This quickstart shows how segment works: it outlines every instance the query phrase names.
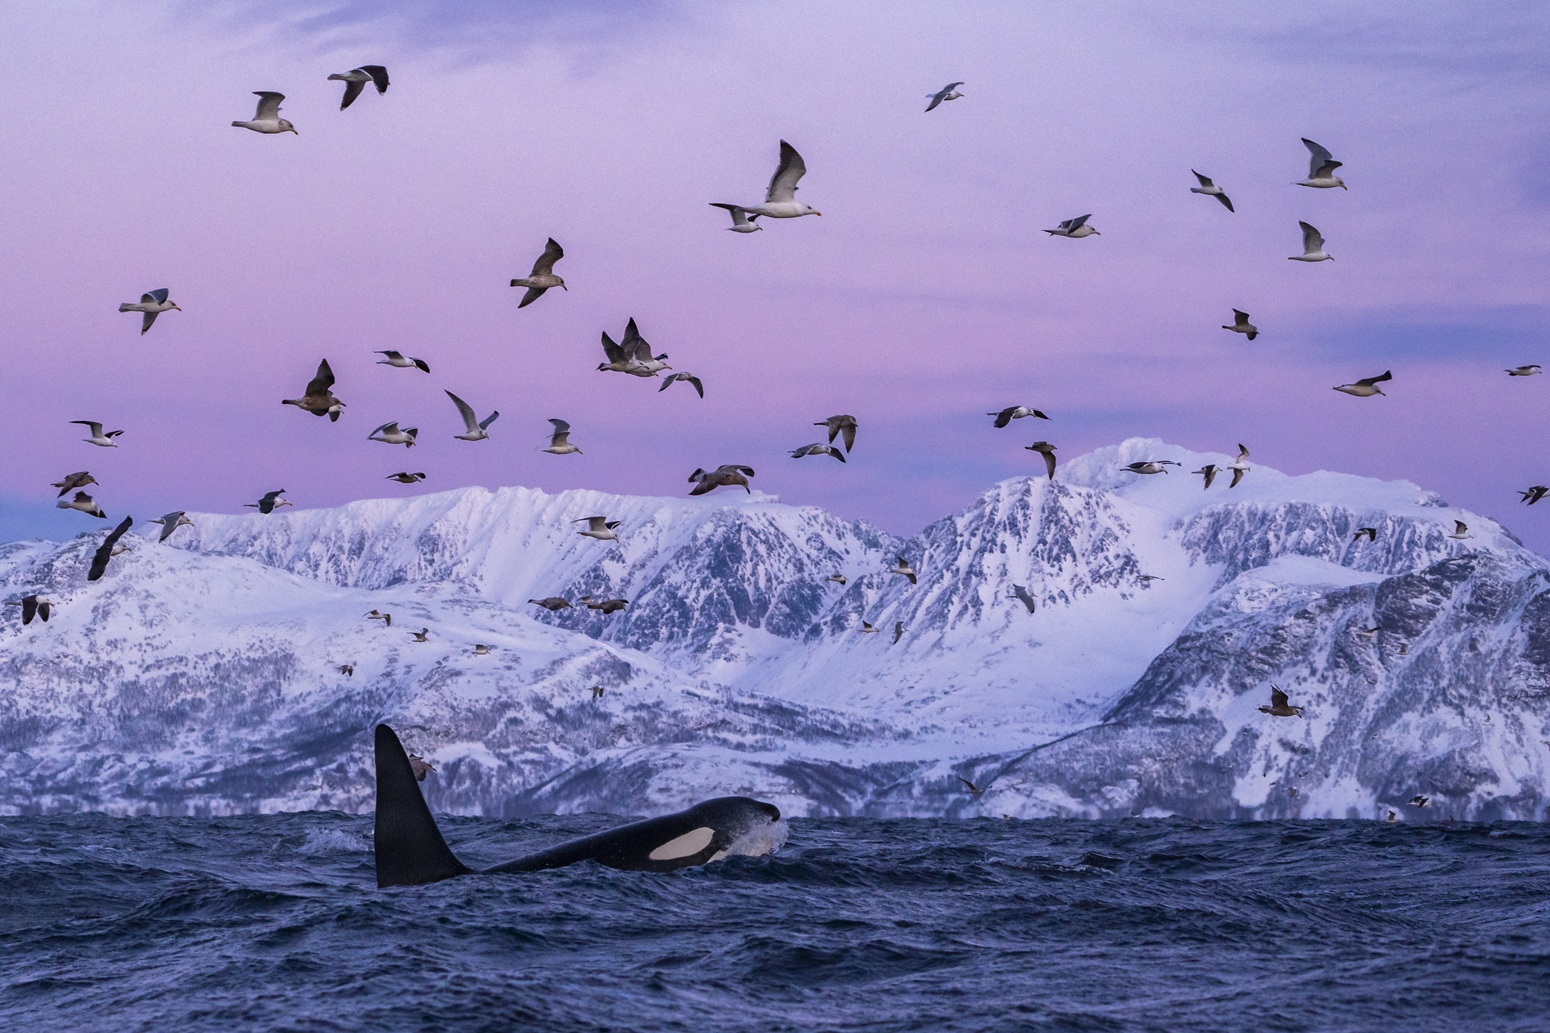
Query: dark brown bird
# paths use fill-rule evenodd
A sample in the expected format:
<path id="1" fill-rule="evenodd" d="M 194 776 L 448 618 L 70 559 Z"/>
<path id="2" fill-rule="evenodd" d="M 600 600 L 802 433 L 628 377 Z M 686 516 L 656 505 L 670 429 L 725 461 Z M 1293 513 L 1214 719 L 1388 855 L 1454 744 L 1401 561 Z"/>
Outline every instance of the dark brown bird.
<path id="1" fill-rule="evenodd" d="M 327 416 L 332 421 L 337 421 L 345 404 L 332 394 L 331 389 L 336 380 L 326 359 L 325 359 L 320 362 L 316 375 L 307 384 L 304 395 L 299 398 L 282 400 L 282 404 L 290 404 L 318 416 Z"/>
<path id="2" fill-rule="evenodd" d="M 1353 542 L 1365 537 L 1371 542 L 1376 542 L 1377 529 L 1373 527 L 1363 527 L 1356 530 L 1352 538 Z"/>
<path id="3" fill-rule="evenodd" d="M 1056 468 L 1056 459 L 1055 452 L 1056 446 L 1046 441 L 1038 441 L 1025 448 L 1039 453 L 1043 455 L 1048 477 L 1052 481 Z"/>
<path id="4" fill-rule="evenodd" d="M 707 493 L 718 487 L 738 485 L 743 486 L 751 495 L 751 490 L 747 478 L 754 475 L 754 470 L 748 466 L 728 463 L 708 472 L 697 468 L 687 479 L 696 485 L 689 494 L 693 497 Z"/>
<path id="5" fill-rule="evenodd" d="M 365 615 L 368 619 L 377 620 L 383 620 L 385 628 L 391 628 L 392 614 L 374 609 Z"/>
<path id="6" fill-rule="evenodd" d="M 88 573 L 88 581 L 96 581 L 102 577 L 112 556 L 116 554 L 119 539 L 129 530 L 133 523 L 132 517 L 126 517 L 104 540 L 94 552 Z"/>
<path id="7" fill-rule="evenodd" d="M 1261 712 L 1276 717 L 1302 716 L 1302 707 L 1290 706 L 1287 694 L 1272 683 L 1271 690 L 1271 703 L 1268 707 L 1263 705 L 1257 708 Z"/>
<path id="8" fill-rule="evenodd" d="M 605 692 L 604 686 L 600 685 L 596 685 L 590 688 L 592 699 L 599 699 L 603 697 Z"/>
<path id="9" fill-rule="evenodd" d="M 404 484 L 412 484 L 424 480 L 427 475 L 422 472 L 400 472 L 390 475 L 386 479 L 392 479 Z"/>
<path id="10" fill-rule="evenodd" d="M 61 498 L 70 491 L 83 488 L 88 484 L 94 484 L 98 483 L 88 471 L 79 471 L 67 475 L 59 482 L 54 482 L 51 486 L 61 489 L 56 498 Z"/>
<path id="11" fill-rule="evenodd" d="M 977 796 L 982 794 L 984 790 L 971 781 L 961 776 L 955 776 L 964 786 L 970 795 Z"/>
<path id="12" fill-rule="evenodd" d="M 417 781 L 423 782 L 428 774 L 437 770 L 432 764 L 419 755 L 410 753 L 408 759 L 411 769 Z"/>
<path id="13" fill-rule="evenodd" d="M 526 602 L 538 605 L 552 612 L 571 607 L 571 604 L 565 599 L 561 597 L 547 597 L 543 599 L 530 599 Z"/>
<path id="14" fill-rule="evenodd" d="M 22 615 L 22 623 L 28 626 L 36 616 L 45 624 L 51 615 L 52 603 L 36 594 L 30 594 L 17 599 L 9 600 L 6 605 L 15 605 L 21 607 Z"/>
<path id="15" fill-rule="evenodd" d="M 354 675 L 354 668 L 353 664 L 342 664 L 337 667 L 338 673 L 348 677 Z"/>
<path id="16" fill-rule="evenodd" d="M 597 610 L 606 615 L 624 609 L 628 604 L 628 600 L 620 598 L 601 600 L 595 599 L 589 595 L 584 595 L 580 597 L 588 609 Z"/>
<path id="17" fill-rule="evenodd" d="M 845 452 L 851 452 L 857 432 L 857 421 L 853 415 L 841 414 L 829 417 L 823 421 L 818 421 L 813 425 L 826 426 L 828 433 L 828 443 L 832 445 L 838 436 L 843 436 L 843 443 Z"/>

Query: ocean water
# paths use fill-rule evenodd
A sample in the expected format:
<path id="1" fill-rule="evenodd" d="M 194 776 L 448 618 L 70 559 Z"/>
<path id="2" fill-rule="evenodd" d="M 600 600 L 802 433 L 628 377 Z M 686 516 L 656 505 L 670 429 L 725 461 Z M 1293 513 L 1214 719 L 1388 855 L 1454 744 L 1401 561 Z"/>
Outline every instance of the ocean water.
<path id="1" fill-rule="evenodd" d="M 471 876 L 423 887 L 376 889 L 370 850 L 371 818 L 322 813 L 217 819 L 7 818 L 0 822 L 0 1020 L 20 1031 L 331 1031 L 335 1030 L 920 1031 L 1550 1031 L 1550 826 L 1308 822 L 794 820 L 781 850 L 664 875 L 613 871 L 591 864 L 529 875 Z M 592 815 L 517 822 L 443 818 L 449 843 L 469 863 L 488 864 L 614 823 Z"/>

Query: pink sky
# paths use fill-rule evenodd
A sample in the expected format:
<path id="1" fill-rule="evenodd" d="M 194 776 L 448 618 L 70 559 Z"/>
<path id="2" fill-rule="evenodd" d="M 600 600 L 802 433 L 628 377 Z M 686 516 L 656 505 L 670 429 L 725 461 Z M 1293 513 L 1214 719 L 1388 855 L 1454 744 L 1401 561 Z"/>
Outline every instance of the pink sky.
<path id="1" fill-rule="evenodd" d="M 758 489 L 906 533 L 960 508 L 995 481 L 1041 468 L 1023 444 L 1046 437 L 1068 458 L 1136 434 L 1223 453 L 1245 442 L 1258 462 L 1295 474 L 1322 468 L 1414 481 L 1550 550 L 1550 507 L 1521 508 L 1515 490 L 1550 480 L 1545 437 L 1550 378 L 1508 379 L 1504 367 L 1550 360 L 1546 345 L 1548 16 L 1536 8 L 1309 5 L 1117 6 L 1098 12 L 1035 4 L 892 4 L 592 5 L 579 20 L 554 5 L 263 4 L 232 2 L 210 17 L 204 5 L 27 5 L 10 12 L 0 86 L 8 100 L 5 195 L 8 368 L 0 391 L 21 443 L 0 468 L 0 535 L 67 536 L 101 523 L 51 506 L 50 480 L 90 468 L 107 512 L 232 511 L 281 486 L 300 508 L 483 483 L 679 495 L 693 467 L 750 463 Z M 800 198 L 825 213 L 738 236 L 709 201 L 760 201 L 783 137 L 807 159 Z M 617 336 L 630 316 L 673 365 L 703 377 L 707 395 L 598 371 L 600 330 Z M 832 413 L 853 412 L 862 425 L 851 463 L 786 457 Z M 327 356 L 349 410 L 336 425 L 284 406 Z M 569 284 L 519 312 L 514 288 L 551 235 L 568 253 L 555 269 Z M 235 128 L 260 89 L 280 90 L 300 136 L 267 137 Z M 386 63 L 394 85 L 340 113 L 333 71 Z M 1305 190 L 1304 135 L 1334 151 L 1350 191 Z M 164 285 L 180 305 L 144 336 L 117 304 Z M 486 443 L 465 443 L 444 387 L 501 416 Z M 1320 227 L 1336 262 L 1297 264 L 1299 218 Z M 125 430 L 119 450 L 93 449 L 67 421 L 87 417 Z M 997 432 L 983 413 L 1024 402 L 1054 418 Z M 371 429 L 391 419 L 421 428 L 413 451 L 366 441 Z M 1393 369 L 1388 398 L 1351 399 L 1330 387 Z M 543 455 L 550 416 L 569 420 L 583 456 Z M 1102 236 L 1066 241 L 1040 231 L 1088 211 Z M 1238 213 L 1189 192 L 1194 167 L 1227 188 Z M 382 347 L 427 358 L 433 375 L 374 365 Z M 1220 329 L 1236 305 L 1264 332 L 1254 344 Z M 961 78 L 966 97 L 924 115 L 926 94 Z M 382 479 L 405 467 L 431 476 L 412 489 Z"/>

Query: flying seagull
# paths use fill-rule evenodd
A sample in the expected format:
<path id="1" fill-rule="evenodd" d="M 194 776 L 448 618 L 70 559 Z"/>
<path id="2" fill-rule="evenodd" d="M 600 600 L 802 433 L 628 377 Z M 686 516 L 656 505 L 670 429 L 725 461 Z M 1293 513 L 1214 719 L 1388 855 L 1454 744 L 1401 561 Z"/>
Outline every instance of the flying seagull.
<path id="1" fill-rule="evenodd" d="M 1271 702 L 1269 706 L 1261 706 L 1257 708 L 1260 712 L 1276 717 L 1302 716 L 1302 708 L 1289 705 L 1288 695 L 1272 683 L 1271 688 Z"/>
<path id="2" fill-rule="evenodd" d="M 896 557 L 896 563 L 894 567 L 886 568 L 885 572 L 904 576 L 912 586 L 918 584 L 917 573 L 904 557 Z"/>
<path id="3" fill-rule="evenodd" d="M 681 381 L 690 384 L 702 400 L 704 396 L 703 384 L 700 378 L 688 372 L 674 372 L 665 377 L 659 387 L 659 393 L 675 382 Z"/>
<path id="4" fill-rule="evenodd" d="M 20 606 L 22 613 L 22 622 L 24 626 L 30 624 L 35 616 L 46 624 L 50 618 L 53 605 L 51 601 L 42 598 L 36 594 L 29 594 L 16 599 L 8 600 L 6 605 Z"/>
<path id="5" fill-rule="evenodd" d="M 1329 260 L 1333 260 L 1333 256 L 1327 253 L 1324 249 L 1325 240 L 1316 228 L 1306 222 L 1298 221 L 1302 230 L 1304 254 L 1296 256 L 1288 256 L 1289 260 L 1313 263 Z"/>
<path id="6" fill-rule="evenodd" d="M 842 574 L 837 573 L 828 576 L 826 580 L 837 584 L 843 586 L 847 584 L 848 580 L 846 576 Z"/>
<path id="7" fill-rule="evenodd" d="M 1013 595 L 1007 598 L 1015 598 L 1021 601 L 1026 608 L 1029 614 L 1033 614 L 1036 610 L 1036 601 L 1026 586 L 1015 584 L 1012 585 Z"/>
<path id="8" fill-rule="evenodd" d="M 1367 397 L 1386 394 L 1376 385 L 1392 380 L 1391 371 L 1386 371 L 1382 375 L 1357 380 L 1353 383 L 1334 387 L 1333 389 L 1357 397 Z"/>
<path id="9" fill-rule="evenodd" d="M 1166 460 L 1159 460 L 1155 461 L 1147 460 L 1145 461 L 1136 461 L 1126 465 L 1122 468 L 1128 472 L 1145 475 L 1168 474 L 1166 467 L 1170 465 L 1182 465 L 1176 461 Z"/>
<path id="10" fill-rule="evenodd" d="M 1448 537 L 1458 540 L 1462 540 L 1474 537 L 1468 533 L 1468 527 L 1466 523 L 1459 520 L 1455 520 L 1455 529 Z"/>
<path id="11" fill-rule="evenodd" d="M 1232 470 L 1232 478 L 1228 488 L 1236 487 L 1250 468 L 1247 461 L 1250 455 L 1249 449 L 1239 443 L 1239 453 L 1234 462 L 1223 468 L 1224 471 Z"/>
<path id="12" fill-rule="evenodd" d="M 849 453 L 853 448 L 858 426 L 856 418 L 852 415 L 846 414 L 838 414 L 827 418 L 822 421 L 816 421 L 814 425 L 827 427 L 828 441 L 832 446 L 837 437 L 842 437 L 845 452 Z"/>
<path id="13" fill-rule="evenodd" d="M 1235 211 L 1231 201 L 1225 192 L 1210 179 L 1197 171 L 1191 170 L 1199 182 L 1199 186 L 1190 188 L 1190 192 L 1215 197 L 1230 213 Z"/>
<path id="14" fill-rule="evenodd" d="M 1048 477 L 1052 481 L 1056 468 L 1056 458 L 1055 454 L 1056 446 L 1046 441 L 1037 441 L 1025 448 L 1039 453 L 1043 455 Z"/>
<path id="15" fill-rule="evenodd" d="M 385 94 L 390 84 L 387 69 L 379 65 L 365 65 L 344 73 L 335 73 L 328 76 L 328 81 L 343 81 L 346 85 L 339 110 L 347 109 L 362 92 L 367 81 L 374 83 L 379 94 Z"/>
<path id="16" fill-rule="evenodd" d="M 354 671 L 354 664 L 341 664 L 336 667 L 339 674 L 349 677 L 353 677 Z"/>
<path id="17" fill-rule="evenodd" d="M 900 620 L 896 620 L 893 633 L 891 644 L 897 644 L 900 640 L 905 629 L 904 621 Z"/>
<path id="18" fill-rule="evenodd" d="M 1353 542 L 1365 537 L 1371 542 L 1376 542 L 1377 530 L 1375 527 L 1362 527 L 1357 529 L 1352 538 Z"/>
<path id="19" fill-rule="evenodd" d="M 1241 310 L 1233 309 L 1235 323 L 1231 325 L 1223 325 L 1222 328 L 1231 331 L 1244 334 L 1248 340 L 1253 341 L 1257 336 L 1259 332 L 1258 328 L 1249 321 L 1249 314 Z"/>
<path id="20" fill-rule="evenodd" d="M 1333 172 L 1344 164 L 1334 160 L 1331 152 L 1316 142 L 1303 137 L 1302 142 L 1310 153 L 1310 158 L 1308 178 L 1295 184 L 1315 188 L 1347 188 L 1343 181 Z"/>
<path id="21" fill-rule="evenodd" d="M 412 472 L 402 471 L 388 476 L 384 479 L 392 479 L 404 484 L 411 484 L 424 480 L 426 476 L 424 472 Z"/>
<path id="22" fill-rule="evenodd" d="M 499 411 L 494 411 L 481 422 L 477 420 L 474 410 L 465 402 L 449 390 L 443 390 L 454 403 L 465 424 L 465 434 L 455 435 L 458 440 L 475 441 L 484 440 L 488 438 L 487 428 L 499 417 Z"/>
<path id="23" fill-rule="evenodd" d="M 83 425 L 89 428 L 92 437 L 83 440 L 100 447 L 118 447 L 112 439 L 122 434 L 123 430 L 116 430 L 104 433 L 102 423 L 88 420 L 69 421 L 76 425 Z"/>
<path id="24" fill-rule="evenodd" d="M 528 603 L 535 604 L 551 612 L 556 612 L 561 609 L 570 608 L 571 604 L 565 599 L 561 597 L 548 597 L 541 599 L 531 599 L 527 600 Z"/>
<path id="25" fill-rule="evenodd" d="M 748 210 L 733 204 L 712 202 L 710 205 L 730 211 L 733 225 L 726 228 L 730 231 L 741 233 L 750 233 L 764 229 L 753 221 L 760 217 L 760 214 L 749 214 Z"/>
<path id="26" fill-rule="evenodd" d="M 367 619 L 384 621 L 384 628 L 391 628 L 392 614 L 374 609 L 365 615 Z"/>
<path id="27" fill-rule="evenodd" d="M 1192 472 L 1193 474 L 1202 475 L 1204 479 L 1204 488 L 1209 489 L 1216 476 L 1222 469 L 1214 464 L 1207 464 L 1200 469 Z"/>
<path id="28" fill-rule="evenodd" d="M 1542 372 L 1540 364 L 1530 364 L 1521 366 L 1506 370 L 1510 376 L 1523 377 L 1535 375 Z"/>
<path id="29" fill-rule="evenodd" d="M 328 362 L 325 357 L 320 363 L 314 377 L 308 382 L 303 396 L 299 398 L 282 400 L 282 404 L 293 405 L 317 416 L 328 416 L 331 422 L 337 422 L 345 404 L 332 394 L 331 388 L 336 381 Z"/>
<path id="30" fill-rule="evenodd" d="M 964 94 L 957 92 L 956 87 L 963 85 L 962 81 L 947 84 L 942 90 L 927 95 L 931 100 L 924 112 L 930 112 L 944 102 L 962 98 Z"/>
<path id="31" fill-rule="evenodd" d="M 62 497 L 70 491 L 85 487 L 85 485 L 98 483 L 88 471 L 79 471 L 67 475 L 59 482 L 54 482 L 51 486 L 61 489 L 56 497 Z"/>
<path id="32" fill-rule="evenodd" d="M 1022 405 L 1005 408 L 1000 412 L 986 413 L 995 417 L 994 424 L 995 428 L 1005 428 L 1012 420 L 1030 417 L 1046 420 L 1050 419 L 1045 413 L 1034 408 Z"/>
<path id="33" fill-rule="evenodd" d="M 624 336 L 619 345 L 629 361 L 628 368 L 624 371 L 636 376 L 645 377 L 655 376 L 658 372 L 672 368 L 664 362 L 669 356 L 665 353 L 652 356 L 650 344 L 640 335 L 636 322 L 633 317 L 628 321 Z"/>
<path id="34" fill-rule="evenodd" d="M 978 786 L 973 782 L 961 776 L 955 776 L 964 786 L 970 795 L 975 796 L 981 795 L 984 791 L 983 787 Z"/>
<path id="35" fill-rule="evenodd" d="M 418 429 L 412 428 L 400 429 L 398 423 L 394 421 L 380 426 L 368 436 L 368 440 L 378 441 L 392 445 L 403 445 L 407 447 L 415 446 Z"/>
<path id="36" fill-rule="evenodd" d="M 553 428 L 549 445 L 541 450 L 547 453 L 560 455 L 571 454 L 581 454 L 582 450 L 577 446 L 569 442 L 568 437 L 571 428 L 569 423 L 561 419 L 548 418 Z"/>
<path id="37" fill-rule="evenodd" d="M 838 447 L 823 443 L 810 443 L 796 449 L 790 453 L 792 458 L 800 458 L 811 455 L 830 455 L 843 463 L 847 461 L 844 454 Z"/>
<path id="38" fill-rule="evenodd" d="M 1520 501 L 1533 505 L 1550 493 L 1550 487 L 1539 485 L 1531 486 L 1528 490 L 1519 492 L 1521 497 Z"/>
<path id="39" fill-rule="evenodd" d="M 619 598 L 600 600 L 588 595 L 580 597 L 588 609 L 596 610 L 606 615 L 625 609 L 628 604 L 628 600 Z"/>
<path id="40" fill-rule="evenodd" d="M 472 651 L 475 656 L 485 656 L 490 655 L 494 647 L 487 644 L 476 643 Z"/>
<path id="41" fill-rule="evenodd" d="M 863 618 L 860 633 L 867 634 L 874 634 L 879 632 L 879 629 Z"/>
<path id="42" fill-rule="evenodd" d="M 419 755 L 410 753 L 408 759 L 411 771 L 417 782 L 423 782 L 427 774 L 437 771 L 432 764 Z"/>
<path id="43" fill-rule="evenodd" d="M 277 508 L 283 506 L 290 506 L 294 504 L 281 497 L 286 489 L 280 489 L 265 493 L 258 502 L 245 504 L 245 508 L 258 508 L 261 514 L 270 514 Z"/>
<path id="44" fill-rule="evenodd" d="M 1102 235 L 1086 221 L 1092 216 L 1089 214 L 1066 220 L 1060 223 L 1058 229 L 1044 231 L 1048 234 L 1073 238 L 1081 238 L 1093 235 Z"/>
<path id="45" fill-rule="evenodd" d="M 280 104 L 284 99 L 284 94 L 271 91 L 252 91 L 259 99 L 254 118 L 249 121 L 232 121 L 231 126 L 245 128 L 264 134 L 298 133 L 290 121 L 279 117 Z"/>
<path id="46" fill-rule="evenodd" d="M 696 484 L 689 494 L 695 496 L 707 493 L 718 487 L 740 485 L 751 494 L 751 489 L 746 478 L 754 475 L 754 471 L 750 466 L 735 464 L 725 464 L 709 472 L 698 468 L 688 477 L 689 482 Z"/>
<path id="47" fill-rule="evenodd" d="M 120 538 L 129 530 L 133 523 L 132 517 L 126 516 L 120 524 L 111 532 L 106 537 L 94 552 L 88 573 L 88 581 L 95 581 L 101 578 L 106 570 L 110 559 L 120 551 L 118 544 Z"/>
<path id="48" fill-rule="evenodd" d="M 406 356 L 395 350 L 380 350 L 374 353 L 386 356 L 383 360 L 378 360 L 377 364 L 384 364 L 399 368 L 417 368 L 426 373 L 430 373 L 430 367 L 423 359 Z"/>
<path id="49" fill-rule="evenodd" d="M 159 518 L 156 518 L 149 522 L 161 524 L 162 528 L 159 534 L 158 542 L 165 542 L 173 533 L 178 528 L 185 525 L 193 526 L 194 522 L 187 516 L 185 511 L 172 511 Z"/>
<path id="50" fill-rule="evenodd" d="M 411 632 L 412 640 L 417 643 L 426 643 L 429 639 L 428 628 L 423 627 L 417 632 Z"/>
<path id="51" fill-rule="evenodd" d="M 67 508 L 76 510 L 90 516 L 106 519 L 107 515 L 94 500 L 93 497 L 83 491 L 77 491 L 72 500 L 56 502 L 56 508 Z"/>
<path id="52" fill-rule="evenodd" d="M 568 291 L 563 279 L 553 273 L 553 267 L 557 261 L 564 257 L 564 251 L 554 239 L 548 238 L 545 249 L 533 265 L 531 274 L 527 277 L 514 279 L 510 282 L 512 287 L 522 286 L 528 288 L 517 308 L 525 307 L 536 300 L 552 287 L 558 287 Z"/>
<path id="53" fill-rule="evenodd" d="M 121 303 L 118 312 L 143 312 L 141 335 L 145 334 L 151 327 L 160 313 L 171 310 L 181 311 L 181 307 L 169 300 L 169 289 L 160 288 L 142 294 L 139 303 Z"/>
<path id="54" fill-rule="evenodd" d="M 795 200 L 796 185 L 806 172 L 805 164 L 799 153 L 787 141 L 781 140 L 779 146 L 779 163 L 768 187 L 764 203 L 754 206 L 729 205 L 724 203 L 711 203 L 718 207 L 740 210 L 749 217 L 761 216 L 771 218 L 793 218 L 808 215 L 822 216 L 821 212 L 804 203 Z"/>
<path id="55" fill-rule="evenodd" d="M 618 541 L 615 529 L 623 522 L 618 520 L 610 521 L 604 516 L 595 515 L 571 521 L 575 522 L 586 522 L 588 526 L 587 530 L 579 531 L 579 535 L 593 538 L 602 541 Z"/>

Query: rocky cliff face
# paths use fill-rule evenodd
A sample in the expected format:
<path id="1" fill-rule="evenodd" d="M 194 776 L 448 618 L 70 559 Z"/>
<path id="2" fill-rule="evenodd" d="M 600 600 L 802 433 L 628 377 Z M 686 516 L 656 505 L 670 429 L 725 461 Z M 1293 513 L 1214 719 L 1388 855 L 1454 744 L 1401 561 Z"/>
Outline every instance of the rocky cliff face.
<path id="1" fill-rule="evenodd" d="M 1234 490 L 1184 472 L 1219 458 L 1139 438 L 1063 464 L 1056 476 L 1003 481 L 966 510 L 906 539 L 754 494 L 665 499 L 483 488 L 268 516 L 201 516 L 164 546 L 143 538 L 94 585 L 83 577 L 96 537 L 0 546 L 0 586 L 8 597 L 38 590 L 58 603 L 52 622 L 21 627 L 12 608 L 0 637 L 0 809 L 183 812 L 331 807 L 370 810 L 369 726 L 386 718 L 441 769 L 426 785 L 434 807 L 496 815 L 583 808 L 641 814 L 732 791 L 764 796 L 797 813 L 1298 815 L 1544 817 L 1550 769 L 1550 569 L 1494 523 L 1453 509 L 1413 485 L 1322 473 L 1292 478 L 1258 467 Z M 579 537 L 577 521 L 597 513 L 621 522 L 617 544 Z M 1261 715 L 1272 682 L 1287 690 L 1302 717 Z M 1122 464 L 1151 457 L 1180 460 L 1169 475 L 1134 476 Z M 579 606 L 580 595 L 631 600 L 609 617 Z M 553 615 L 526 602 L 554 594 L 578 605 Z M 902 555 L 920 574 L 916 586 L 885 570 Z M 1033 615 L 1011 593 L 1023 584 L 1039 603 Z M 394 613 L 391 629 L 363 617 L 371 608 Z M 1450 539 L 1454 519 L 1468 521 L 1471 538 Z M 1351 538 L 1364 525 L 1379 529 L 1375 543 Z M 1418 793 L 1432 798 L 1424 811 L 1403 805 Z M 958 773 L 986 788 L 966 795 Z"/>

